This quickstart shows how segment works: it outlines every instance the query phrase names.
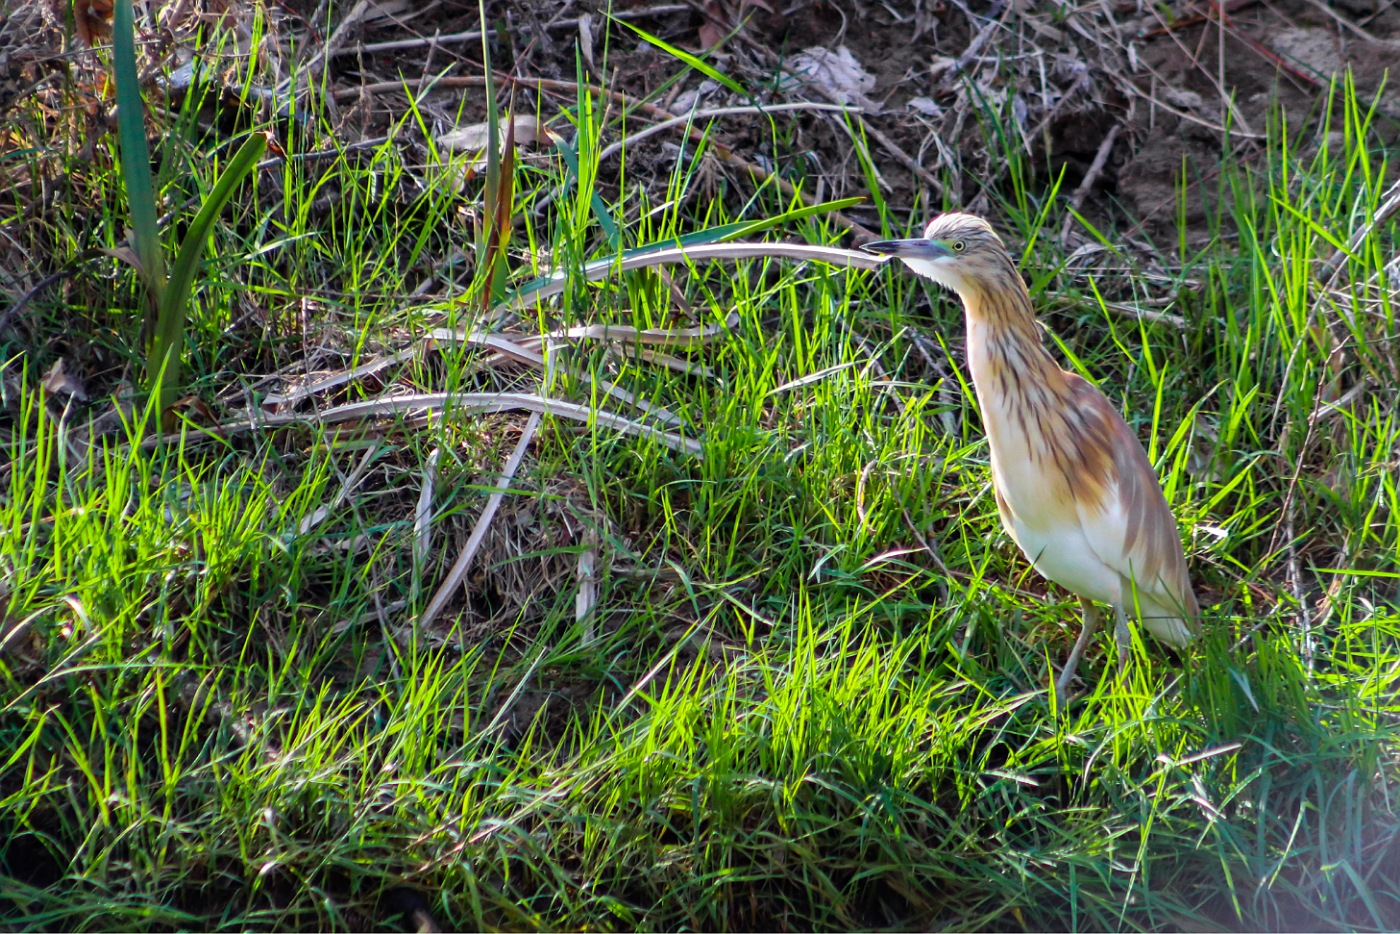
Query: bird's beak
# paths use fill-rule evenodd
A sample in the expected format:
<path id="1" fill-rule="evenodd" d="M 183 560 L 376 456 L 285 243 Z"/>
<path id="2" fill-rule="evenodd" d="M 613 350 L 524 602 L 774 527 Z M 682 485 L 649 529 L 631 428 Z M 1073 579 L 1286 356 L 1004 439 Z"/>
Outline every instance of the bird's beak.
<path id="1" fill-rule="evenodd" d="M 910 238 L 875 241 L 860 245 L 860 249 L 876 254 L 895 257 L 906 260 L 911 259 L 936 260 L 950 257 L 954 253 L 940 241 L 923 238 Z"/>

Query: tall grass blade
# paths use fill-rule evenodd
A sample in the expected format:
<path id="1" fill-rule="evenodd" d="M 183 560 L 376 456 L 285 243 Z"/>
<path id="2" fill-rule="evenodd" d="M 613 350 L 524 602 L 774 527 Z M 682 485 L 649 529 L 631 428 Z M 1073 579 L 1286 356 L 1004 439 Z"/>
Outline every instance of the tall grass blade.
<path id="1" fill-rule="evenodd" d="M 478 261 L 477 280 L 480 290 L 480 306 L 484 315 L 498 297 L 504 293 L 505 280 L 502 250 L 506 233 L 500 230 L 501 215 L 509 223 L 511 190 L 509 181 L 505 176 L 513 170 L 512 154 L 502 149 L 499 107 L 491 64 L 490 31 L 482 29 L 483 71 L 487 110 L 487 135 L 486 164 L 481 225 L 478 238 Z M 514 118 L 508 121 L 506 147 L 513 147 Z M 486 22 L 485 0 L 479 0 L 478 6 L 482 24 Z"/>
<path id="2" fill-rule="evenodd" d="M 165 267 L 160 245 L 149 150 L 145 134 L 144 111 L 135 56 L 133 0 L 118 0 L 113 9 L 113 65 L 115 77 L 115 93 L 118 107 L 117 118 L 122 170 L 121 175 L 131 216 L 134 247 L 150 295 L 149 310 L 154 317 L 161 304 L 165 286 Z"/>
<path id="3" fill-rule="evenodd" d="M 614 20 L 637 34 L 640 38 L 673 56 L 692 68 L 724 86 L 747 100 L 752 100 L 752 96 L 744 87 L 697 56 L 672 45 L 631 23 L 620 20 Z"/>
<path id="4" fill-rule="evenodd" d="M 161 411 L 168 407 L 179 387 L 181 376 L 180 351 L 194 279 L 215 221 L 246 177 L 253 171 L 266 148 L 268 140 L 263 133 L 255 133 L 244 142 L 219 177 L 183 239 L 164 290 L 148 363 L 148 384 L 155 382 Z"/>

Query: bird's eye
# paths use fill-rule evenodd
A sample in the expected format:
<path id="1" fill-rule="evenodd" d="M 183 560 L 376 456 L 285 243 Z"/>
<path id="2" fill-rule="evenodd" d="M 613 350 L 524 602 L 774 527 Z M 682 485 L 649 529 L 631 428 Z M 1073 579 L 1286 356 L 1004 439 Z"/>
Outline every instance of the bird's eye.
<path id="1" fill-rule="evenodd" d="M 956 253 L 962 253 L 965 249 L 965 242 L 961 240 L 956 240 L 951 245 L 951 249 Z"/>

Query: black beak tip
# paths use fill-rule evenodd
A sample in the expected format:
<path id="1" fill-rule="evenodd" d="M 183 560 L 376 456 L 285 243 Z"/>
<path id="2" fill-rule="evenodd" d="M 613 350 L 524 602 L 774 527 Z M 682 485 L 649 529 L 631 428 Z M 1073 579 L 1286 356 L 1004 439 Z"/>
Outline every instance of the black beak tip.
<path id="1" fill-rule="evenodd" d="M 895 256 L 899 251 L 899 242 L 892 240 L 883 240 L 879 241 L 874 241 L 859 245 L 859 249 L 872 254 L 884 256 Z"/>

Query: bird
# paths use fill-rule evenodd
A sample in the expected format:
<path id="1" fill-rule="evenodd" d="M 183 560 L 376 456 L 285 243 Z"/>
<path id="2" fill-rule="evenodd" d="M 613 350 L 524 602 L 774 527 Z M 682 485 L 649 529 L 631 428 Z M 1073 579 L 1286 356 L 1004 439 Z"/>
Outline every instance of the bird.
<path id="1" fill-rule="evenodd" d="M 1132 639 L 1126 616 L 1131 611 L 1157 640 L 1181 650 L 1199 633 L 1199 608 L 1174 517 L 1140 441 L 1108 398 L 1090 382 L 1060 367 L 1044 346 L 1028 289 L 1001 238 L 984 218 L 965 213 L 947 213 L 930 220 L 922 237 L 866 242 L 862 250 L 902 261 L 913 272 L 957 293 L 963 303 L 966 326 L 966 358 L 989 444 L 993 491 L 1002 524 L 1034 569 L 1080 598 L 1083 626 L 1054 686 L 1059 703 L 1063 703 L 1085 647 L 1103 618 L 1096 604 L 1109 604 L 1115 612 L 1119 671 L 1124 667 Z"/>

